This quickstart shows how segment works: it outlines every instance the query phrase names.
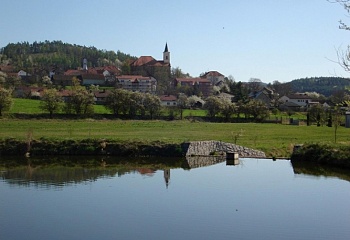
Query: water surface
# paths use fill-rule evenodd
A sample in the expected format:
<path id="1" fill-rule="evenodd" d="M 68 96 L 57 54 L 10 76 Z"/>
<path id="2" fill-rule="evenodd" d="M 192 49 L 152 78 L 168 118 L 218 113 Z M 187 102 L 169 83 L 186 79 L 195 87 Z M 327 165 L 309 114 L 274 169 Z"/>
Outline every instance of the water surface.
<path id="1" fill-rule="evenodd" d="M 141 163 L 123 161 L 116 164 L 106 161 L 95 167 L 77 165 L 71 166 L 23 164 L 16 167 L 2 168 L 0 175 L 0 239 L 180 239 L 345 239 L 350 239 L 350 173 L 345 171 L 337 171 L 291 165 L 290 161 L 284 160 L 275 161 L 264 159 L 240 159 L 240 164 L 234 166 L 218 161 L 206 164 L 202 161 L 187 161 L 180 160 L 167 165 L 167 161 L 153 165 L 148 161 Z"/>

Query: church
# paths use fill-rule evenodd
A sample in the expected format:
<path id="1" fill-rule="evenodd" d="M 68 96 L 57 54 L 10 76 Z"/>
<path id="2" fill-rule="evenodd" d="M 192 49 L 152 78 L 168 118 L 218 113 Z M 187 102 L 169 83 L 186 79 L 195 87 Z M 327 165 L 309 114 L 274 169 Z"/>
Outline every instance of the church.
<path id="1" fill-rule="evenodd" d="M 163 54 L 163 60 L 157 60 L 150 56 L 142 56 L 130 63 L 130 70 L 132 75 L 141 75 L 147 77 L 154 77 L 157 81 L 157 89 L 163 91 L 161 90 L 167 89 L 170 85 L 171 74 L 170 53 L 166 42 L 165 48 Z"/>

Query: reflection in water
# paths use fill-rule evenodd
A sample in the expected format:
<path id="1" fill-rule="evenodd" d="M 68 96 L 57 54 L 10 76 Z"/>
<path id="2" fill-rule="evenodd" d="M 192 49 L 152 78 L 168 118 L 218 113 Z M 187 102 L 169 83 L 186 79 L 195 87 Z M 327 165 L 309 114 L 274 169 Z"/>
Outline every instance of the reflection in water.
<path id="1" fill-rule="evenodd" d="M 114 157 L 108 158 L 79 156 L 81 157 L 63 157 L 37 158 L 0 158 L 0 178 L 11 185 L 32 186 L 36 186 L 40 188 L 47 187 L 53 187 L 60 188 L 64 186 L 86 182 L 90 182 L 95 181 L 101 178 L 111 178 L 116 176 L 120 177 L 126 174 L 134 173 L 143 175 L 152 176 L 159 170 L 164 171 L 164 182 L 167 189 L 170 182 L 170 170 L 178 168 L 189 169 L 204 167 L 217 164 L 226 161 L 226 166 L 234 166 L 240 164 L 240 159 L 226 160 L 224 156 L 197 157 L 177 158 L 118 158 Z M 350 181 L 350 172 L 338 169 L 307 163 L 298 163 L 292 163 L 293 169 L 295 174 L 304 174 L 316 176 L 335 177 Z"/>
<path id="2" fill-rule="evenodd" d="M 350 172 L 348 169 L 344 169 L 332 167 L 330 166 L 307 162 L 293 162 L 292 160 L 291 164 L 292 163 L 293 170 L 295 174 L 302 174 L 320 177 L 320 176 L 327 177 L 335 177 L 340 179 L 345 180 L 350 182 Z"/>
<path id="3" fill-rule="evenodd" d="M 38 158 L 16 158 L 12 157 L 4 158 L 0 158 L 0 164 L 5 170 L 1 172 L 1 178 L 10 184 L 26 186 L 33 185 L 39 187 L 60 187 L 85 182 L 95 181 L 100 178 L 110 178 L 116 176 L 120 177 L 126 174 L 133 173 L 137 173 L 142 175 L 153 176 L 156 171 L 160 170 L 164 170 L 164 179 L 167 189 L 170 181 L 170 169 L 182 168 L 183 169 L 190 169 L 208 166 L 220 163 L 225 161 L 225 157 L 221 156 L 175 158 L 123 158 L 111 157 L 107 158 L 103 157 L 90 157 L 84 156 L 76 157 L 68 157 L 58 156 L 60 157 Z"/>
<path id="4" fill-rule="evenodd" d="M 349 220 L 350 208 L 347 201 L 350 197 L 350 183 L 335 179 L 295 177 L 289 161 L 274 161 L 267 159 L 242 159 L 239 166 L 227 166 L 226 162 L 214 164 L 221 160 L 208 158 L 184 159 L 155 159 L 139 158 L 135 159 L 95 158 L 80 157 L 82 159 L 29 159 L 8 159 L 0 160 L 0 239 L 82 239 L 86 240 L 103 239 L 153 239 L 157 236 L 163 236 L 167 239 L 199 239 L 203 240 L 222 239 L 259 239 L 263 240 L 296 239 L 350 239 Z M 294 166 L 295 173 L 312 174 L 338 175 L 322 168 L 314 172 L 302 166 Z M 189 172 L 190 166 L 197 167 Z M 211 162 L 215 165 L 207 167 Z"/>
<path id="5" fill-rule="evenodd" d="M 26 186 L 33 185 L 39 187 L 60 187 L 85 182 L 95 181 L 100 178 L 110 178 L 116 176 L 120 177 L 126 174 L 133 173 L 150 176 L 153 176 L 156 171 L 160 170 L 164 170 L 164 180 L 167 188 L 170 180 L 170 169 L 181 168 L 186 169 L 190 169 L 186 159 L 179 159 L 165 158 L 167 159 L 151 158 L 128 159 L 122 158 L 101 158 L 80 156 L 82 157 L 60 157 L 43 159 L 33 158 L 28 159 L 24 158 L 12 158 L 0 159 L 0 165 L 3 169 L 0 173 L 1 179 L 12 185 L 17 185 Z"/>

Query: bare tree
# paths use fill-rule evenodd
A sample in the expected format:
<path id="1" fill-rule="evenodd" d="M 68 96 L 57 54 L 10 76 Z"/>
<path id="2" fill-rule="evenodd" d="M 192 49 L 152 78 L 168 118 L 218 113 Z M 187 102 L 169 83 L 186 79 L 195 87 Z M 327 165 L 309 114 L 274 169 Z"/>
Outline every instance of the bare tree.
<path id="1" fill-rule="evenodd" d="M 339 50 L 337 51 L 338 63 L 339 63 L 341 67 L 343 67 L 345 71 L 350 72 L 350 46 L 348 45 L 346 49 L 347 50 Z M 350 0 L 327 0 L 332 3 L 337 3 L 341 5 L 347 12 L 350 17 Z M 350 26 L 343 21 L 344 20 L 339 20 L 339 28 L 345 30 L 349 31 L 350 30 Z"/>

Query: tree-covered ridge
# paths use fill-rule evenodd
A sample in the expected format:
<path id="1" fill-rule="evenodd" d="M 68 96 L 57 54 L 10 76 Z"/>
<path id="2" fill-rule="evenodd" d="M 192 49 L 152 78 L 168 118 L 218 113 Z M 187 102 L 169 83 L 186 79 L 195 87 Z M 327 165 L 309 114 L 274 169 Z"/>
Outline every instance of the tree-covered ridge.
<path id="1" fill-rule="evenodd" d="M 68 69 L 75 69 L 82 66 L 82 59 L 86 58 L 88 62 L 88 67 L 99 67 L 109 65 L 114 65 L 119 66 L 128 59 L 132 59 L 136 58 L 118 50 L 116 54 L 114 51 L 100 50 L 95 47 L 87 47 L 74 44 L 64 43 L 61 41 L 52 41 L 36 42 L 31 43 L 27 42 L 15 43 L 10 43 L 6 46 L 0 49 L 0 63 L 10 63 L 18 70 L 23 69 L 31 73 L 38 73 L 38 71 L 48 71 L 54 68 L 58 71 L 64 71 Z"/>
<path id="2" fill-rule="evenodd" d="M 348 78 L 334 77 L 313 77 L 311 78 L 306 78 L 298 79 L 291 81 L 292 91 L 295 92 L 316 92 L 322 94 L 327 97 L 330 96 L 335 92 L 340 90 L 344 90 L 350 86 L 350 79 Z"/>

